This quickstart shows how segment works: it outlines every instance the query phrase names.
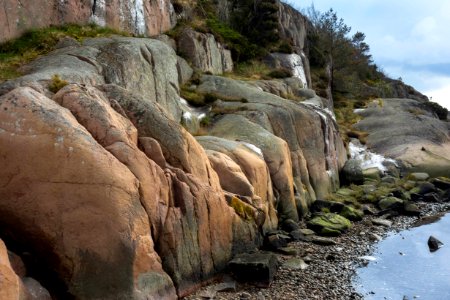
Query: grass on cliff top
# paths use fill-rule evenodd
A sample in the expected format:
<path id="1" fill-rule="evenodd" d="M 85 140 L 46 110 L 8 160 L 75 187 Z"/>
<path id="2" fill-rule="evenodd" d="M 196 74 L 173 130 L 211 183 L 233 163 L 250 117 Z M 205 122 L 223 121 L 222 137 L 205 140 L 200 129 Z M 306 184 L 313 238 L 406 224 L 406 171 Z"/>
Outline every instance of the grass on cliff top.
<path id="1" fill-rule="evenodd" d="M 115 35 L 129 35 L 129 34 L 112 29 L 98 26 L 93 24 L 83 26 L 70 24 L 72 25 L 54 26 L 46 28 L 28 31 L 19 38 L 0 44 L 0 82 L 17 77 L 21 75 L 19 68 L 40 56 L 54 50 L 56 45 L 61 38 L 66 37 L 71 37 L 79 41 L 89 37 L 101 37 Z"/>

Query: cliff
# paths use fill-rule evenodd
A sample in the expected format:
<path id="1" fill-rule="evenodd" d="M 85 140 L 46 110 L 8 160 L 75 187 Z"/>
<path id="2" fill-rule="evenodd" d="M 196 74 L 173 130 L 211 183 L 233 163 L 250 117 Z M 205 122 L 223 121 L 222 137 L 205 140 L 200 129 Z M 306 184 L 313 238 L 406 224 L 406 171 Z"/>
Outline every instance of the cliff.
<path id="1" fill-rule="evenodd" d="M 72 299 L 174 299 L 187 295 L 222 271 L 236 254 L 260 247 L 270 232 L 302 220 L 315 200 L 325 198 L 340 187 L 339 174 L 347 159 L 347 152 L 338 129 L 331 100 L 319 97 L 312 89 L 306 45 L 308 20 L 289 6 L 282 4 L 277 12 L 280 37 L 293 43 L 294 53 L 272 52 L 263 61 L 290 74 L 283 79 L 243 77 L 232 73 L 236 65 L 231 47 L 219 36 L 187 26 L 179 27 L 173 37 L 158 34 L 173 27 L 177 18 L 189 19 L 192 1 L 163 1 L 96 1 L 92 2 L 26 2 L 5 1 L 0 17 L 4 29 L 3 41 L 16 36 L 26 29 L 56 24 L 94 22 L 138 35 L 156 36 L 152 38 L 113 36 L 76 40 L 62 36 L 52 51 L 21 67 L 21 76 L 0 83 L 0 274 L 12 282 L 4 287 L 0 281 L 0 296 L 11 298 L 30 297 L 40 290 L 43 298 Z M 223 20 L 229 18 L 229 2 L 217 0 Z M 34 287 L 27 284 L 27 277 L 34 277 Z"/>

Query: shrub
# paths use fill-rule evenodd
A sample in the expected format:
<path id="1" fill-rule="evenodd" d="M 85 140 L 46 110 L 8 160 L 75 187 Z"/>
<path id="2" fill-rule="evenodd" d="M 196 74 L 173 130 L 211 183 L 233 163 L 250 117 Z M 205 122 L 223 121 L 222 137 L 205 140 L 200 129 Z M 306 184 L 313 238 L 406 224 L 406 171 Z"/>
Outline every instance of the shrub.
<path id="1" fill-rule="evenodd" d="M 51 92 L 56 93 L 65 86 L 69 84 L 68 83 L 66 80 L 62 80 L 59 76 L 58 74 L 54 74 L 51 79 L 51 81 L 48 87 Z"/>

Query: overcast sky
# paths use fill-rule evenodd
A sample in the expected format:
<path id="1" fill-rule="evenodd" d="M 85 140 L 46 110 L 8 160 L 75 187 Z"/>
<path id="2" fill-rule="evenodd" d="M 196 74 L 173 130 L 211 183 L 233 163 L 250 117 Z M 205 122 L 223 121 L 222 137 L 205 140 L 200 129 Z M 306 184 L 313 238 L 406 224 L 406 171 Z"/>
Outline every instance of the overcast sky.
<path id="1" fill-rule="evenodd" d="M 332 7 L 346 24 L 352 27 L 352 33 L 360 31 L 366 34 L 366 41 L 370 46 L 375 63 L 379 66 L 391 77 L 396 79 L 401 77 L 404 82 L 411 85 L 434 101 L 450 109 L 450 0 L 444 0 L 309 0 L 288 0 L 287 2 L 300 9 L 310 6 L 313 1 L 317 10 L 324 12 Z"/>

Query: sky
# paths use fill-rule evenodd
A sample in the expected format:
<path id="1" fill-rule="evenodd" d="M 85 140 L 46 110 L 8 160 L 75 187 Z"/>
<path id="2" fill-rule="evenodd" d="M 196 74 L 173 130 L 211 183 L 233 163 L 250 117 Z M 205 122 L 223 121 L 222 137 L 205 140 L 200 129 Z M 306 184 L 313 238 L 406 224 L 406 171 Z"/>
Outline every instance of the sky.
<path id="1" fill-rule="evenodd" d="M 291 5 L 300 10 L 310 6 L 312 2 L 319 12 L 324 12 L 332 8 L 337 12 L 338 17 L 343 18 L 345 24 L 352 27 L 352 33 L 360 31 L 366 34 L 366 42 L 370 45 L 370 51 L 376 64 L 389 76 L 395 79 L 402 78 L 403 82 L 412 86 L 435 102 L 439 103 L 450 110 L 450 0 L 444 0 L 293 0 L 287 0 Z"/>

